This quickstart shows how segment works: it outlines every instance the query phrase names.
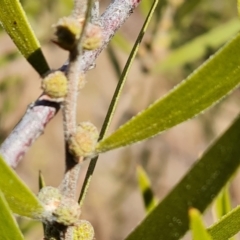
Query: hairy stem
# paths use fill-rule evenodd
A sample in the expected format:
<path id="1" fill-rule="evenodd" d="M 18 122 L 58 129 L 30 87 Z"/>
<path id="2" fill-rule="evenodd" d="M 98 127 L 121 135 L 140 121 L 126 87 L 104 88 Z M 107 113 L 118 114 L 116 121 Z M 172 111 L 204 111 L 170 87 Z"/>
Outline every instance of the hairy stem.
<path id="1" fill-rule="evenodd" d="M 76 198 L 76 194 L 77 184 L 79 176 L 80 168 L 80 164 L 75 164 L 73 167 L 66 172 L 64 178 L 59 187 L 59 189 L 63 195 L 67 196 L 67 197 L 75 199 Z"/>
<path id="2" fill-rule="evenodd" d="M 85 21 L 83 27 L 82 33 L 78 42 L 78 43 L 74 49 L 70 51 L 69 56 L 69 62 L 68 66 L 66 70 L 66 75 L 68 79 L 68 92 L 63 104 L 63 112 L 65 143 L 65 147 L 66 155 L 65 159 L 66 165 L 66 171 L 62 182 L 59 187 L 62 194 L 74 199 L 76 196 L 76 192 L 77 186 L 80 170 L 80 163 L 83 159 L 79 159 L 72 155 L 69 151 L 68 145 L 68 141 L 71 136 L 75 134 L 76 130 L 77 123 L 76 121 L 77 101 L 79 86 L 79 80 L 82 75 L 81 70 L 81 61 L 78 61 L 81 59 L 82 47 L 82 41 L 87 24 L 87 20 L 90 15 L 91 11 L 91 0 L 87 2 L 87 9 L 85 15 Z M 84 1 L 75 1 L 75 8 L 79 8 L 78 3 L 82 5 Z M 69 237 L 66 236 L 66 240 L 70 239 L 71 231 L 67 234 Z M 75 10 L 78 11 L 78 9 Z"/>
<path id="3" fill-rule="evenodd" d="M 74 49 L 70 51 L 69 58 L 69 63 L 66 71 L 66 75 L 68 79 L 68 92 L 63 105 L 64 130 L 66 143 L 71 135 L 75 134 L 76 128 L 76 117 L 78 90 L 80 76 L 82 75 L 81 59 L 82 49 L 82 42 L 89 17 L 90 17 L 92 4 L 92 0 L 86 1 L 88 0 L 78 0 L 80 1 L 75 0 L 74 11 L 78 12 L 75 17 L 79 17 L 81 14 L 81 17 L 85 16 L 85 20 L 83 26 L 82 32 L 77 45 Z M 86 12 L 79 13 L 81 6 Z M 86 6 L 83 7 L 84 2 Z"/>
<path id="4" fill-rule="evenodd" d="M 86 0 L 74 0 L 74 8 L 73 6 L 72 16 L 75 18 L 83 18 L 87 10 L 88 2 L 90 1 Z"/>

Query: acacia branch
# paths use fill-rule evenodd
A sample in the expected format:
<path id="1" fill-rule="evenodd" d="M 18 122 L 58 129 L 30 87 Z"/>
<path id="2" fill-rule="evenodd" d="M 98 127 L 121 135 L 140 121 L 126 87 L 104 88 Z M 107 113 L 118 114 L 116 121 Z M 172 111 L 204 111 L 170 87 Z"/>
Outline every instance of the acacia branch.
<path id="1" fill-rule="evenodd" d="M 46 95 L 42 95 L 33 103 L 29 105 L 25 114 L 23 117 L 2 144 L 0 148 L 0 153 L 8 164 L 12 167 L 15 168 L 18 164 L 27 151 L 37 139 L 44 131 L 47 124 L 56 114 L 60 108 L 59 103 L 51 101 Z"/>
<path id="2" fill-rule="evenodd" d="M 12 167 L 16 167 L 22 158 L 31 146 L 35 141 L 43 132 L 45 128 L 48 123 L 56 114 L 60 108 L 60 104 L 56 102 L 45 100 L 46 96 L 41 96 L 28 108 L 25 114 L 7 138 L 3 143 L 0 148 L 0 153 L 8 164 Z M 97 50 L 89 51 L 85 51 L 79 61 L 80 61 L 81 70 L 84 74 L 90 69 L 94 67 L 96 59 L 98 56 L 107 45 L 116 32 L 123 24 L 133 12 L 138 5 L 142 0 L 114 0 L 108 7 L 99 19 L 99 23 L 101 24 L 102 30 L 103 39 L 102 44 Z M 67 64 L 61 67 L 62 70 L 66 69 Z"/>

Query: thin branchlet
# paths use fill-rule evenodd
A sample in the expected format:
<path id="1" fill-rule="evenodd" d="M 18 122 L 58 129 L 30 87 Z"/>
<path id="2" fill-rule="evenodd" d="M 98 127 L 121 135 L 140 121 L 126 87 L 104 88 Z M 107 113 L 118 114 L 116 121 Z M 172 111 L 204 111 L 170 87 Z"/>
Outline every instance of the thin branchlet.
<path id="1" fill-rule="evenodd" d="M 87 10 L 88 4 L 89 1 L 87 0 L 74 0 L 74 5 L 73 9 L 72 14 L 73 17 L 79 19 L 79 18 L 83 18 L 84 17 Z"/>
<path id="2" fill-rule="evenodd" d="M 80 163 L 83 159 L 83 157 L 76 157 L 72 155 L 69 151 L 69 146 L 68 142 L 71 136 L 76 135 L 76 127 L 77 125 L 76 120 L 77 100 L 79 88 L 79 83 L 80 75 L 83 80 L 85 76 L 82 72 L 81 60 L 82 50 L 82 43 L 84 38 L 85 32 L 91 12 L 92 4 L 92 0 L 88 1 L 80 1 L 74 1 L 74 7 L 73 16 L 78 19 L 84 18 L 81 35 L 76 45 L 76 47 L 71 50 L 69 54 L 69 63 L 68 67 L 66 71 L 66 75 L 68 79 L 68 92 L 63 105 L 63 109 L 64 129 L 65 135 L 66 157 L 66 165 L 67 169 L 62 182 L 59 188 L 61 192 L 71 198 L 75 199 L 76 195 L 77 186 L 80 169 Z M 69 240 L 73 239 L 73 229 L 67 228 L 65 235 L 65 240 Z"/>
<path id="3" fill-rule="evenodd" d="M 88 1 L 84 0 L 84 1 L 81 0 L 77 1 L 74 2 L 74 9 L 73 13 L 76 12 L 73 16 L 77 18 L 82 17 L 85 19 L 82 28 L 82 32 L 75 48 L 70 51 L 69 58 L 69 64 L 66 73 L 68 80 L 68 92 L 63 105 L 64 133 L 65 131 L 65 141 L 67 141 L 71 135 L 75 134 L 76 130 L 76 118 L 77 100 L 79 87 L 79 78 L 82 74 L 81 58 L 82 48 L 82 43 L 84 36 L 88 20 L 91 14 L 92 0 Z M 79 12 L 82 11 L 81 7 L 87 10 L 84 12 Z M 85 2 L 86 7 L 82 7 Z"/>

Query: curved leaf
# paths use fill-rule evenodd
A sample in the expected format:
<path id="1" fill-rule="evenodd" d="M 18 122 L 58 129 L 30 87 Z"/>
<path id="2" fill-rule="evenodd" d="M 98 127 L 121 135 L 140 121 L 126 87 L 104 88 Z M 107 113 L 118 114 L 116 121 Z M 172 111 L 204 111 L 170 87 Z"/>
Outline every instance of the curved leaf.
<path id="1" fill-rule="evenodd" d="M 36 197 L 30 190 L 19 178 L 16 174 L 5 162 L 1 156 L 0 157 L 0 167 L 1 171 L 0 184 L 0 189 L 4 195 L 10 207 L 13 212 L 19 215 L 28 217 L 33 218 L 37 218 L 37 216 L 43 212 L 43 208 L 42 206 Z"/>
<path id="2" fill-rule="evenodd" d="M 19 0 L 1 0 L 0 15 L 0 23 L 12 39 L 19 50 L 22 54 L 40 75 L 44 75 L 48 70 L 49 72 L 49 67 L 47 63 L 41 50 L 40 45 L 31 28 L 24 11 L 21 5 Z"/>
<path id="3" fill-rule="evenodd" d="M 213 212 L 214 218 L 218 221 L 224 216 L 231 211 L 232 207 L 231 206 L 230 194 L 229 189 L 229 184 L 227 184 L 222 190 L 219 194 L 214 202 L 213 207 Z M 230 240 L 235 240 L 235 238 L 233 237 L 231 238 L 227 238 Z"/>
<path id="4" fill-rule="evenodd" d="M 231 205 L 229 189 L 228 183 L 227 186 L 225 186 L 217 197 L 214 203 L 213 209 L 215 213 L 216 217 L 216 219 L 219 219 L 225 215 L 229 212 L 230 212 L 232 208 L 231 209 Z"/>
<path id="5" fill-rule="evenodd" d="M 209 232 L 212 237 L 213 240 L 224 240 L 229 239 L 235 235 L 240 231 L 240 206 L 238 206 L 219 220 L 219 221 L 209 228 L 208 229 Z"/>
<path id="6" fill-rule="evenodd" d="M 152 192 L 151 184 L 146 172 L 144 170 L 139 164 L 137 167 L 137 174 L 138 184 L 141 192 L 145 207 L 147 213 L 148 213 L 153 210 L 156 206 L 158 201 L 154 195 L 153 190 Z"/>
<path id="7" fill-rule="evenodd" d="M 15 219 L 12 214 L 7 202 L 6 201 L 1 191 L 0 192 L 0 208 L 1 212 L 0 217 L 0 231 L 1 239 L 5 240 L 10 239 L 20 240 L 24 240 L 23 236 L 17 224 Z"/>
<path id="8" fill-rule="evenodd" d="M 147 108 L 118 129 L 113 134 L 99 142 L 97 149 L 98 152 L 103 152 L 120 147 L 135 143 L 151 137 L 193 117 L 200 113 L 214 104 L 238 86 L 240 82 L 240 61 L 239 57 L 240 53 L 240 32 L 228 43 L 213 56 L 208 59 L 205 63 L 191 74 L 188 78 L 173 89 L 170 93 Z"/>
<path id="9" fill-rule="evenodd" d="M 196 208 L 201 212 L 203 212 L 235 172 L 240 164 L 240 150 L 239 146 L 240 142 L 240 115 L 231 126 L 204 154 L 201 158 L 174 188 L 149 214 L 143 221 L 125 240 L 135 240 L 144 239 L 153 240 L 160 239 L 175 240 L 181 238 L 189 228 L 189 223 L 188 212 L 190 208 Z M 213 239 L 219 240 L 222 238 L 214 238 Z M 240 222 L 238 222 L 238 227 L 240 227 Z M 237 220 L 240 221 L 240 216 Z"/>

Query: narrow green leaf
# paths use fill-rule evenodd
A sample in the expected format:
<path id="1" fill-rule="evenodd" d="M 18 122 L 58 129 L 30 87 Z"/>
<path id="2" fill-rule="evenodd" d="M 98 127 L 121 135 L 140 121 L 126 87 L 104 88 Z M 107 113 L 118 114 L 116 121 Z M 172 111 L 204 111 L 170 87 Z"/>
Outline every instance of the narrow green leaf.
<path id="1" fill-rule="evenodd" d="M 31 28 L 24 11 L 21 5 L 19 0 L 1 0 L 0 15 L 0 23 L 12 39 L 19 50 L 22 54 L 40 75 L 44 75 L 49 69 L 49 67 L 47 63 L 41 50 L 40 45 Z"/>
<path id="2" fill-rule="evenodd" d="M 224 187 L 216 199 L 214 203 L 214 211 L 216 215 L 216 218 L 219 219 L 228 213 L 231 209 L 231 205 L 229 193 L 229 189 L 228 185 Z"/>
<path id="3" fill-rule="evenodd" d="M 141 42 L 143 38 L 149 24 L 157 5 L 159 0 L 154 0 L 154 1 L 146 19 L 136 40 L 129 56 L 127 61 L 125 65 L 121 76 L 112 98 L 107 114 L 104 121 L 103 126 L 101 130 L 99 140 L 101 140 L 105 135 L 107 131 L 111 121 L 116 109 L 117 104 L 119 100 L 122 90 L 127 79 L 128 74 L 133 62 L 135 58 Z"/>
<path id="4" fill-rule="evenodd" d="M 213 210 L 214 218 L 217 220 L 221 219 L 224 216 L 229 212 L 230 212 L 232 208 L 231 205 L 229 189 L 229 184 L 227 184 L 222 190 L 219 194 L 214 202 L 213 206 Z M 235 238 L 229 238 L 229 240 L 235 240 Z"/>
<path id="5" fill-rule="evenodd" d="M 44 179 L 44 178 L 41 171 L 39 171 L 39 175 L 38 180 L 39 190 L 40 190 L 44 187 L 46 186 Z M 44 235 L 46 232 L 46 225 L 43 221 L 42 224 Z"/>
<path id="6" fill-rule="evenodd" d="M 43 207 L 35 196 L 30 190 L 19 178 L 16 174 L 5 162 L 1 156 L 0 157 L 0 167 L 1 171 L 0 184 L 0 189 L 3 193 L 9 205 L 13 212 L 19 215 L 34 218 L 36 217 L 43 212 Z"/>
<path id="7" fill-rule="evenodd" d="M 0 238 L 4 240 L 12 239 L 17 240 L 24 240 L 24 238 L 17 224 L 15 219 L 12 214 L 8 204 L 4 197 L 3 193 L 0 190 L 0 208 L 1 212 L 0 217 Z"/>
<path id="8" fill-rule="evenodd" d="M 153 14 L 158 2 L 158 0 L 154 0 L 153 4 L 145 21 L 137 38 L 126 63 L 114 93 L 103 124 L 99 137 L 99 141 L 104 137 L 106 133 L 111 122 L 113 116 L 119 99 L 123 88 L 127 78 L 128 74 L 136 55 L 143 37 L 149 24 Z M 93 158 L 90 163 L 84 181 L 79 198 L 79 201 L 80 207 L 83 203 L 83 201 L 90 183 L 92 174 L 93 174 L 98 159 L 98 155 L 97 157 Z"/>
<path id="9" fill-rule="evenodd" d="M 216 223 L 209 228 L 208 229 L 209 232 L 212 237 L 213 240 L 225 240 L 230 238 L 237 234 L 240 230 L 240 206 L 238 206 L 230 212 L 223 217 Z"/>
<path id="10" fill-rule="evenodd" d="M 139 165 L 137 167 L 137 175 L 139 187 L 142 194 L 143 199 L 145 207 L 145 208 L 147 212 L 148 213 L 153 210 L 156 206 L 158 201 L 157 200 L 154 195 L 153 190 L 152 192 L 150 181 L 146 173 L 143 168 Z"/>
<path id="11" fill-rule="evenodd" d="M 196 209 L 195 208 L 191 208 L 189 211 L 190 222 L 190 226 L 192 234 L 192 239 L 195 240 L 212 240 L 211 236 L 209 234 L 206 229 L 204 224 L 202 220 L 200 212 Z"/>
<path id="12" fill-rule="evenodd" d="M 240 21 L 237 19 L 233 19 L 226 23 L 219 26 L 200 36 L 178 48 L 174 50 L 170 54 L 167 58 L 162 61 L 158 62 L 153 68 L 153 72 L 157 73 L 164 71 L 169 71 L 177 67 L 179 67 L 185 64 L 198 59 L 205 54 L 208 47 L 215 48 L 219 47 L 227 41 L 231 37 L 239 31 L 240 27 Z"/>
<path id="13" fill-rule="evenodd" d="M 102 152 L 106 151 L 138 142 L 153 136 L 193 117 L 200 113 L 214 104 L 238 86 L 240 81 L 240 60 L 238 56 L 240 55 L 240 32 L 228 43 L 213 56 L 208 59 L 205 63 L 191 74 L 188 78 L 173 89 L 170 93 L 147 108 L 118 129 L 113 134 L 99 142 L 97 147 L 97 151 Z"/>
<path id="14" fill-rule="evenodd" d="M 197 208 L 200 212 L 204 211 L 221 189 L 229 180 L 239 166 L 240 162 L 240 150 L 239 146 L 240 142 L 240 115 L 227 131 L 213 144 L 208 149 L 201 158 L 174 188 L 143 221 L 125 240 L 134 240 L 145 239 L 152 240 L 161 239 L 173 240 L 180 239 L 186 232 L 189 228 L 189 223 L 188 212 L 190 208 Z M 240 227 L 240 221 L 237 226 Z M 213 238 L 219 240 L 222 238 Z"/>
<path id="15" fill-rule="evenodd" d="M 152 5 L 153 1 L 151 0 L 143 0 L 140 5 L 139 8 L 144 17 L 146 17 Z"/>
<path id="16" fill-rule="evenodd" d="M 38 180 L 39 186 L 39 190 L 43 189 L 42 188 L 46 186 L 44 179 L 44 178 L 41 171 L 39 171 L 39 176 Z"/>

